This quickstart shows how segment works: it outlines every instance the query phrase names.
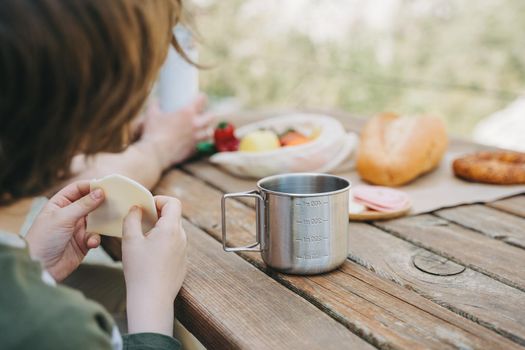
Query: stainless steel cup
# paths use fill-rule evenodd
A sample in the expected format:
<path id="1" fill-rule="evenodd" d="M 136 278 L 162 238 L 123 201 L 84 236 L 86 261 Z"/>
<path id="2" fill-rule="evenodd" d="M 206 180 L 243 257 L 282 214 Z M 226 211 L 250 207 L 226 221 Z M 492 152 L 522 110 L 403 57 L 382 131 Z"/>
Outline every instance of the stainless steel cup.
<path id="1" fill-rule="evenodd" d="M 225 194 L 222 199 L 222 240 L 224 250 L 229 252 L 244 251 L 260 251 L 265 264 L 277 270 L 292 274 L 316 274 L 333 270 L 344 262 L 347 256 L 348 234 L 348 211 L 350 182 L 343 178 L 331 175 L 310 173 L 292 173 L 262 178 L 257 184 L 258 190 Z M 256 201 L 256 243 L 243 247 L 227 247 L 226 200 L 233 197 L 254 197 Z"/>

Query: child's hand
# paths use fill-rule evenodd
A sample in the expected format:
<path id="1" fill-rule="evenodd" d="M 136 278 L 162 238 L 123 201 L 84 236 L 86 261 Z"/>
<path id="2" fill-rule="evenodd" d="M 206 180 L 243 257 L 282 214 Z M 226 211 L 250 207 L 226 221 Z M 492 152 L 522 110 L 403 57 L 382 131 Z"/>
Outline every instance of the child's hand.
<path id="1" fill-rule="evenodd" d="M 146 233 L 142 232 L 141 225 L 142 211 L 138 208 L 133 208 L 125 219 L 124 223 L 122 243 L 122 258 L 127 291 L 127 304 L 128 328 L 130 333 L 151 332 L 172 335 L 173 323 L 173 302 L 181 287 L 186 271 L 186 236 L 181 224 L 181 204 L 177 199 L 165 196 L 156 196 L 155 201 L 159 215 L 159 219 L 153 229 Z"/>
<path id="2" fill-rule="evenodd" d="M 88 214 L 99 206 L 104 200 L 104 194 L 102 190 L 96 190 L 90 193 L 89 181 L 78 181 L 67 186 L 61 190 L 49 200 L 35 220 L 26 237 L 31 256 L 41 262 L 46 270 L 52 275 L 55 280 L 60 281 L 67 277 L 70 273 L 76 269 L 87 253 L 89 249 L 98 247 L 101 237 L 97 234 L 88 234 L 85 229 L 86 225 L 85 219 Z"/>
<path id="3" fill-rule="evenodd" d="M 141 141 L 149 142 L 153 145 L 161 166 L 164 169 L 174 164 L 182 162 L 195 152 L 197 142 L 207 139 L 210 135 L 210 125 L 213 119 L 212 115 L 202 114 L 206 104 L 206 97 L 200 94 L 191 104 L 178 111 L 166 113 L 160 110 L 157 103 L 153 103 L 148 110 L 145 118 L 143 122 L 143 132 Z"/>

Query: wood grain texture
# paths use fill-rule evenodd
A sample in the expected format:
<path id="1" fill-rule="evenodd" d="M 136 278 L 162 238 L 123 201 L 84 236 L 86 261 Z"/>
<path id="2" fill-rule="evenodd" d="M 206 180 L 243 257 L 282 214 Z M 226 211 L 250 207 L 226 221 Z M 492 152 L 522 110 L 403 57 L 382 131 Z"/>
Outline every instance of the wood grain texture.
<path id="1" fill-rule="evenodd" d="M 238 192 L 251 190 L 256 188 L 256 180 L 252 179 L 247 179 L 237 178 L 226 173 L 218 167 L 205 160 L 195 162 L 189 163 L 184 165 L 184 169 L 188 172 L 223 192 Z"/>
<path id="2" fill-rule="evenodd" d="M 522 343 L 525 338 L 525 315 L 521 313 L 516 313 L 513 305 L 525 305 L 525 296 L 522 292 L 517 290 L 475 271 L 469 269 L 464 275 L 447 279 L 423 278 L 419 290 L 417 286 L 418 280 L 413 278 L 410 288 L 418 289 L 422 294 L 442 305 L 446 305 L 460 314 L 483 324 Z M 373 241 L 379 249 L 364 250 L 356 255 L 366 261 L 376 263 L 370 265 L 376 273 L 382 271 L 391 278 L 391 273 L 385 273 L 385 265 L 392 264 L 400 257 L 407 258 L 402 254 L 410 251 L 402 248 L 404 243 L 417 250 L 417 247 L 388 234 L 383 234 L 385 245 L 380 241 Z M 189 165 L 194 174 L 215 185 L 223 191 L 243 191 L 255 188 L 255 181 L 249 180 L 240 180 L 225 174 L 219 169 L 207 163 L 201 162 Z M 415 275 L 421 277 L 413 268 L 412 264 L 400 266 L 396 264 L 396 268 L 410 268 L 406 277 Z M 365 244 L 371 240 L 363 233 L 351 237 L 358 237 L 357 243 Z M 374 228 L 364 229 L 367 225 L 361 225 L 361 230 L 365 232 L 370 231 L 374 232 Z M 507 273 L 513 274 L 513 264 L 509 264 Z M 242 200 L 248 205 L 253 207 L 253 200 Z M 434 289 L 432 288 L 442 282 L 442 288 Z M 519 230 L 521 225 L 517 226 L 509 230 Z M 400 254 L 396 253 L 396 249 L 400 249 Z M 393 259 L 390 263 L 384 259 Z M 496 298 L 500 302 L 495 302 L 492 298 Z M 249 243 L 248 239 L 243 244 Z M 379 259 L 380 264 L 374 259 Z M 250 225 L 246 228 L 250 231 Z M 391 244 L 394 248 L 389 248 Z"/>
<path id="3" fill-rule="evenodd" d="M 452 208 L 440 210 L 433 214 L 463 226 L 479 232 L 487 236 L 524 249 L 525 249 L 525 219 L 503 212 L 499 210 L 482 205 L 478 204 L 474 205 L 468 205 Z"/>
<path id="4" fill-rule="evenodd" d="M 265 270 L 273 277 L 317 306 L 354 332 L 380 348 L 484 349 L 489 348 L 520 348 L 517 344 L 426 299 L 415 293 L 377 275 L 357 264 L 348 260 L 340 269 L 328 274 L 307 277 L 285 275 L 269 270 Z M 220 234 L 219 215 L 221 192 L 211 188 L 193 177 L 180 171 L 173 171 L 165 177 L 156 192 L 177 196 L 183 202 L 183 215 L 194 224 L 219 240 Z M 232 208 L 228 217 L 230 245 L 241 245 L 252 242 L 255 222 L 253 209 L 235 201 L 231 201 Z M 254 253 L 241 254 L 246 259 L 261 269 L 266 269 L 258 253 Z"/>
<path id="5" fill-rule="evenodd" d="M 519 195 L 521 196 L 516 196 L 509 198 L 497 201 L 491 203 L 487 203 L 488 206 L 519 216 L 525 218 L 525 195 Z"/>
<path id="6" fill-rule="evenodd" d="M 189 248 L 188 254 L 189 266 L 187 276 L 177 302 L 176 314 L 178 319 L 209 349 L 373 349 L 373 347 L 312 305 L 236 255 L 225 253 L 219 243 L 192 224 L 185 221 L 184 226 L 188 236 Z"/>
<path id="7" fill-rule="evenodd" d="M 435 254 L 425 250 L 423 250 L 412 256 L 412 263 L 416 268 L 425 273 L 437 276 L 451 276 L 459 274 L 465 271 L 465 267 L 454 262 L 448 259 Z"/>
<path id="8" fill-rule="evenodd" d="M 458 263 L 483 273 L 495 279 L 525 291 L 525 251 L 521 249 L 483 235 L 479 233 L 450 222 L 442 218 L 431 215 L 420 215 L 384 222 L 376 222 L 375 225 L 393 234 L 414 244 L 427 249 L 439 255 L 449 258 Z"/>
<path id="9" fill-rule="evenodd" d="M 423 252 L 432 256 L 432 253 L 369 225 L 354 223 L 350 223 L 349 254 L 351 259 L 380 275 L 422 295 L 446 307 L 467 318 L 505 335 L 525 346 L 525 293 L 473 270 L 468 268 L 461 273 L 448 276 L 441 276 L 425 273 L 416 268 L 413 263 L 412 258 Z M 454 269 L 453 273 L 464 269 Z"/>
<path id="10" fill-rule="evenodd" d="M 225 193 L 248 191 L 251 190 L 256 189 L 257 180 L 240 178 L 231 175 L 226 173 L 217 166 L 214 165 L 203 159 L 192 163 L 185 164 L 183 168 L 187 172 L 204 181 L 211 186 L 220 190 Z M 351 178 L 351 173 L 348 172 L 349 164 L 343 164 L 337 169 L 333 173 L 347 178 Z M 253 200 L 243 198 L 239 201 L 248 204 Z"/>

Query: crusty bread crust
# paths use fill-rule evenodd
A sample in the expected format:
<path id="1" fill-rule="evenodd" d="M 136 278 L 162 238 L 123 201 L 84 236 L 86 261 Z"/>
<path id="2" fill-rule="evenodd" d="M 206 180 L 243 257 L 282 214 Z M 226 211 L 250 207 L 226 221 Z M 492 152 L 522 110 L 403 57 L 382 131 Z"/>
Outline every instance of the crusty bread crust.
<path id="1" fill-rule="evenodd" d="M 405 184 L 413 180 L 419 176 L 434 169 L 440 162 L 447 148 L 448 139 L 444 123 L 438 118 L 430 116 L 424 116 L 417 118 L 401 117 L 392 113 L 383 113 L 371 119 L 364 127 L 361 134 L 361 140 L 357 156 L 357 169 L 360 176 L 365 180 L 374 184 L 388 186 L 397 186 Z"/>
<path id="2" fill-rule="evenodd" d="M 453 165 L 453 170 L 456 176 L 469 181 L 496 184 L 525 184 L 525 153 L 506 151 L 487 151 L 465 156 L 454 160 Z"/>

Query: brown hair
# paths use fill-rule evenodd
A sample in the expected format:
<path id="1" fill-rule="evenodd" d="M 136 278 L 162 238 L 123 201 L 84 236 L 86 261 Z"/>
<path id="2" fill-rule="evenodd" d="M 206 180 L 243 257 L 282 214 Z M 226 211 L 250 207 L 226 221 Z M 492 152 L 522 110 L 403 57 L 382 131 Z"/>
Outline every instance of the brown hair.
<path id="1" fill-rule="evenodd" d="M 71 160 L 78 153 L 91 154 L 105 150 L 115 150 L 123 145 L 124 130 L 143 105 L 167 52 L 168 46 L 174 39 L 171 29 L 178 22 L 181 9 L 180 0 L 1 0 L 0 5 L 0 205 L 25 196 L 37 195 L 68 176 Z M 181 49 L 175 41 L 175 48 Z"/>

